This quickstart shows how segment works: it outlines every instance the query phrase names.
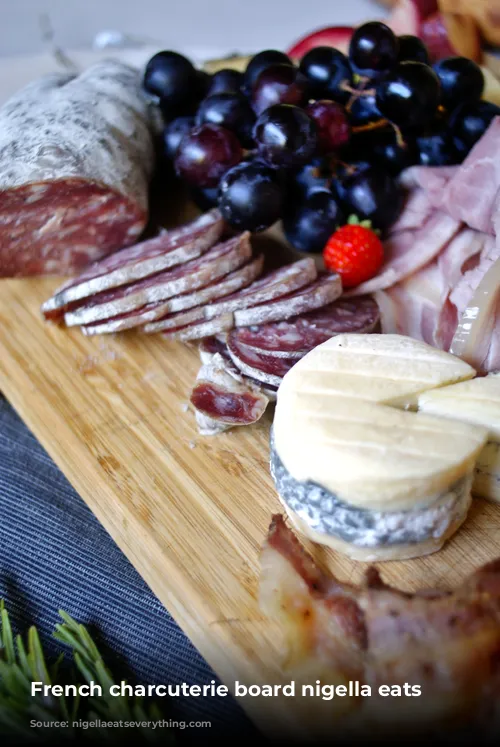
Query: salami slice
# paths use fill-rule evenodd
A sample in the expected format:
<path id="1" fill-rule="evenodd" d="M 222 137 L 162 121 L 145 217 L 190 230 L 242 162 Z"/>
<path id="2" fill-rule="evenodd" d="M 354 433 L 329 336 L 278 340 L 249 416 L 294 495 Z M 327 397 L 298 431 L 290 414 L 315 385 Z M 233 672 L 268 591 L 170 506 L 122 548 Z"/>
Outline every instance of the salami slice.
<path id="1" fill-rule="evenodd" d="M 308 286 L 288 295 L 271 302 L 264 303 L 246 309 L 234 311 L 234 326 L 238 327 L 243 326 L 257 325 L 265 323 L 284 320 L 325 306 L 336 300 L 342 292 L 340 277 L 334 274 L 324 274 Z"/>
<path id="2" fill-rule="evenodd" d="M 113 317 L 177 295 L 203 287 L 233 271 L 246 262 L 251 256 L 250 234 L 246 232 L 214 247 L 200 258 L 178 266 L 171 270 L 155 275 L 133 284 L 101 293 L 90 299 L 89 303 L 71 312 L 66 313 L 64 319 L 68 326 L 91 324 L 96 321 L 109 319 Z"/>
<path id="3" fill-rule="evenodd" d="M 87 335 L 108 334 L 145 325 L 145 331 L 152 332 L 170 328 L 176 328 L 203 318 L 203 314 L 200 314 L 200 304 L 208 302 L 213 298 L 219 298 L 235 290 L 246 286 L 259 276 L 262 270 L 264 260 L 262 254 L 234 272 L 230 273 L 221 280 L 216 281 L 205 287 L 188 294 L 182 295 L 166 301 L 147 305 L 140 309 L 127 312 L 104 321 L 82 326 L 83 333 Z M 168 323 L 157 328 L 154 323 L 148 323 L 162 316 L 172 306 L 183 306 L 187 311 L 171 314 L 164 320 Z"/>
<path id="4" fill-rule="evenodd" d="M 234 426 L 251 424 L 258 421 L 264 413 L 269 401 L 267 397 L 260 391 L 252 388 L 241 379 L 222 356 L 215 354 L 209 364 L 202 366 L 198 374 L 197 381 L 192 391 L 190 400 L 196 412 L 196 417 L 200 433 L 204 435 L 214 435 Z"/>
<path id="5" fill-rule="evenodd" d="M 377 327 L 380 317 L 378 306 L 371 296 L 348 298 L 341 298 L 322 308 L 284 321 L 257 326 L 241 327 L 231 333 L 231 340 L 271 356 L 286 357 L 301 357 L 314 348 L 336 335 L 344 333 L 370 333 Z"/>
<path id="6" fill-rule="evenodd" d="M 234 323 L 233 314 L 224 314 L 217 318 L 206 321 L 197 321 L 192 324 L 189 324 L 178 329 L 168 331 L 161 333 L 168 339 L 186 341 L 197 340 L 227 332 L 232 329 Z"/>
<path id="7" fill-rule="evenodd" d="M 241 292 L 236 293 L 215 304 L 211 304 L 206 310 L 206 318 L 212 318 L 230 312 L 254 306 L 261 303 L 268 302 L 286 295 L 306 286 L 317 278 L 317 269 L 313 259 L 306 258 L 269 273 Z"/>
<path id="8" fill-rule="evenodd" d="M 284 376 L 292 367 L 297 362 L 297 358 L 282 358 L 263 354 L 258 352 L 254 349 L 246 346 L 240 343 L 231 332 L 228 336 L 227 343 L 228 352 L 234 364 L 243 374 L 263 383 L 272 386 L 279 387 Z"/>
<path id="9" fill-rule="evenodd" d="M 82 304 L 76 303 L 95 294 L 136 281 L 196 258 L 208 250 L 219 240 L 224 228 L 224 223 L 218 211 L 212 211 L 192 222 L 170 231 L 166 231 L 151 239 L 121 250 L 92 265 L 77 278 L 62 286 L 42 307 L 42 313 L 49 319 L 55 319 L 62 315 L 64 311 Z"/>
<path id="10" fill-rule="evenodd" d="M 202 363 L 209 363 L 215 354 L 226 355 L 227 353 L 227 348 L 226 343 L 214 336 L 202 338 L 199 344 L 199 352 Z"/>
<path id="11" fill-rule="evenodd" d="M 54 73 L 31 83 L 12 97 L 0 110 L 0 277 L 48 273 L 71 274 L 112 251 L 135 242 L 143 230 L 148 216 L 148 187 L 154 164 L 154 152 L 148 104 L 141 90 L 139 71 L 116 60 L 104 60 L 80 74 Z"/>

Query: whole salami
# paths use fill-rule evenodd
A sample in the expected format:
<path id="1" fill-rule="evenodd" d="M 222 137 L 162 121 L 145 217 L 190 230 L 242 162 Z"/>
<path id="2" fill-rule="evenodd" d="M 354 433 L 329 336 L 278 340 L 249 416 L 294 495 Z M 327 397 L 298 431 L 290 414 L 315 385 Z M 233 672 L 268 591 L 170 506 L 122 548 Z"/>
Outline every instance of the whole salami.
<path id="1" fill-rule="evenodd" d="M 141 91 L 139 72 L 118 61 L 106 60 L 91 67 L 81 74 L 53 73 L 31 83 L 12 97 L 0 110 L 0 276 L 46 274 L 71 274 L 112 251 L 133 243 L 144 229 L 148 215 L 148 187 L 154 161 L 154 153 L 148 104 Z"/>

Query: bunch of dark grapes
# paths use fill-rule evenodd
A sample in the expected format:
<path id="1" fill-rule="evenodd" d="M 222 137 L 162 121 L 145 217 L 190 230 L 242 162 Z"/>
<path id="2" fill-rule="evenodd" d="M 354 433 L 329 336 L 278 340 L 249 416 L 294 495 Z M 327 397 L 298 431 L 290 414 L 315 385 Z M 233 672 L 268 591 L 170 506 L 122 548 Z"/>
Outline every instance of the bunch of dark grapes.
<path id="1" fill-rule="evenodd" d="M 282 52 L 268 49 L 252 57 L 244 73 L 224 68 L 211 76 L 196 69 L 188 59 L 174 52 L 160 52 L 149 61 L 144 74 L 144 89 L 157 100 L 165 121 L 164 154 L 202 209 L 218 206 L 228 223 L 241 230 L 261 231 L 282 218 L 288 241 L 300 251 L 320 252 L 331 233 L 353 213 L 384 233 L 398 217 L 404 199 L 396 178 L 403 169 L 413 165 L 447 165 L 460 163 L 500 111 L 500 107 L 481 101 L 485 80 L 479 67 L 469 59 L 454 56 L 431 66 L 425 45 L 414 36 L 396 36 L 385 24 L 373 21 L 358 28 L 352 37 L 348 56 L 329 46 L 311 49 L 297 65 Z"/>

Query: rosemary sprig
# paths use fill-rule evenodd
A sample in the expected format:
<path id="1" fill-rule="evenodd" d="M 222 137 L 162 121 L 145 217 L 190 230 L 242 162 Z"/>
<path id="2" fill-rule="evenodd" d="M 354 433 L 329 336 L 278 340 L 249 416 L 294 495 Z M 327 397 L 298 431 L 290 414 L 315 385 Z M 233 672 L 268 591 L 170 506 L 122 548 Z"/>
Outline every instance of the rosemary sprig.
<path id="1" fill-rule="evenodd" d="M 63 684 L 60 668 L 64 653 L 49 667 L 47 663 L 36 627 L 31 627 L 28 632 L 26 646 L 20 634 L 14 637 L 8 613 L 0 599 L 0 734 L 7 734 L 33 740 L 41 736 L 45 738 L 51 735 L 49 728 L 38 729 L 30 727 L 30 720 L 49 722 L 65 722 L 69 725 L 62 728 L 57 735 L 67 738 L 76 737 L 73 721 L 116 721 L 144 722 L 161 720 L 164 715 L 155 703 L 144 705 L 141 698 L 109 695 L 109 688 L 116 683 L 99 650 L 87 629 L 63 611 L 58 611 L 63 622 L 57 624 L 53 636 L 57 640 L 70 648 L 74 666 L 70 672 L 73 685 L 94 682 L 102 686 L 103 696 L 84 698 L 77 697 L 31 695 L 31 682 L 36 681 L 49 685 Z M 175 742 L 172 729 L 151 729 L 138 727 L 133 733 L 152 742 L 162 742 L 172 746 Z M 112 740 L 123 737 L 121 729 L 113 728 L 98 729 L 100 737 Z"/>

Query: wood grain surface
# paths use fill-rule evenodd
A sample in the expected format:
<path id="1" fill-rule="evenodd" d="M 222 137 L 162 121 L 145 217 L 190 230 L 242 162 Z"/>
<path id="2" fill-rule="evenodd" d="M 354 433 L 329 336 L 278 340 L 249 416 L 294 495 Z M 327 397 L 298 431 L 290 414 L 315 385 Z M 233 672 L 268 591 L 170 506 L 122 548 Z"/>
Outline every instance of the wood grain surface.
<path id="1" fill-rule="evenodd" d="M 280 509 L 268 471 L 268 437 L 271 411 L 259 424 L 215 437 L 199 437 L 192 412 L 186 410 L 190 389 L 198 368 L 198 356 L 194 348 L 131 332 L 110 337 L 86 338 L 77 330 L 68 330 L 42 322 L 38 307 L 58 284 L 55 279 L 15 279 L 0 282 L 0 386 L 5 395 L 156 594 L 225 683 L 231 687 L 236 679 L 250 684 L 290 681 L 281 669 L 282 642 L 277 627 L 260 613 L 257 601 L 260 548 L 273 513 Z M 480 564 L 500 555 L 500 507 L 476 500 L 463 530 L 438 554 L 422 559 L 384 564 L 383 578 L 408 590 L 430 585 L 452 587 Z M 295 731 L 296 708 L 287 700 L 246 698 L 241 703 L 261 727 L 270 731 L 284 723 Z M 360 580 L 365 565 L 315 547 L 314 555 L 343 579 Z"/>

